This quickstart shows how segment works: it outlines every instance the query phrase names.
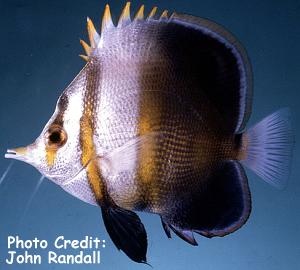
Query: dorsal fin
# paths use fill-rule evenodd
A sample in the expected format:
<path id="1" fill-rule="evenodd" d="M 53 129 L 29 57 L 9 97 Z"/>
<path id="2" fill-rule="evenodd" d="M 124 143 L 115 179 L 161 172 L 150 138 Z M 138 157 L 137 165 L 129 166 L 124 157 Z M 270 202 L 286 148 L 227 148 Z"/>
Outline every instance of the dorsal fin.
<path id="1" fill-rule="evenodd" d="M 88 62 L 89 61 L 89 57 L 85 55 L 80 54 L 79 57 L 83 59 L 84 61 Z"/>
<path id="2" fill-rule="evenodd" d="M 91 54 L 92 49 L 84 40 L 80 39 L 80 43 L 82 46 L 84 50 L 87 55 L 88 56 L 92 55 Z"/>
<path id="3" fill-rule="evenodd" d="M 209 119 L 220 119 L 221 129 L 228 133 L 237 133 L 243 130 L 250 115 L 251 108 L 252 86 L 252 76 L 251 67 L 245 51 L 237 39 L 221 26 L 211 21 L 190 15 L 173 13 L 170 17 L 167 10 L 163 11 L 159 18 L 154 18 L 157 8 L 152 9 L 146 20 L 144 17 L 144 6 L 141 6 L 136 15 L 134 21 L 144 22 L 143 27 L 154 27 L 151 20 L 163 22 L 164 31 L 162 32 L 164 41 L 162 46 L 167 46 L 181 63 L 178 67 L 182 70 L 188 70 L 190 74 L 188 80 L 192 79 L 196 86 L 192 89 L 202 89 L 199 94 L 196 90 L 191 90 L 190 95 L 194 97 L 191 101 L 191 107 L 197 111 L 201 109 L 199 100 L 202 100 L 201 93 L 206 97 L 210 106 L 214 108 L 215 112 L 214 116 L 205 115 Z M 92 54 L 94 49 L 104 47 L 105 39 L 103 35 L 106 31 L 108 36 L 110 31 L 116 31 L 111 16 L 109 5 L 106 4 L 103 17 L 101 39 L 96 31 L 92 22 L 88 17 L 88 31 L 90 42 L 90 49 L 85 43 L 81 42 L 88 56 L 83 58 L 87 61 Z M 118 29 L 128 25 L 134 28 L 136 24 L 131 24 L 130 13 L 130 3 L 127 2 L 120 17 L 118 25 Z M 176 41 L 168 40 L 170 35 L 176 36 Z M 155 27 L 160 31 L 160 24 L 156 22 Z M 127 29 L 127 35 L 130 35 L 130 29 Z M 178 63 L 174 60 L 174 66 Z"/>
<path id="4" fill-rule="evenodd" d="M 131 3 L 129 2 L 128 1 L 123 9 L 118 22 L 118 27 L 120 28 L 125 26 L 131 23 L 130 12 L 130 5 Z"/>
<path id="5" fill-rule="evenodd" d="M 167 20 L 168 18 L 168 10 L 164 10 L 161 15 L 159 19 L 160 20 Z"/>
<path id="6" fill-rule="evenodd" d="M 87 28 L 90 45 L 89 45 L 84 41 L 80 39 L 80 42 L 84 50 L 87 55 L 79 55 L 83 60 L 88 61 L 94 49 L 98 47 L 101 43 L 101 38 L 97 31 L 91 19 L 87 16 Z M 102 18 L 101 33 L 102 34 L 111 29 L 115 27 L 114 22 L 113 24 L 110 8 L 111 7 L 106 3 Z M 131 3 L 127 2 L 124 7 L 122 11 L 118 21 L 117 28 L 121 28 L 128 25 L 132 22 L 131 20 L 130 9 Z M 144 13 L 144 9 L 145 9 L 144 5 L 141 5 L 136 14 L 133 21 L 141 20 L 145 20 Z M 154 19 L 157 9 L 157 7 L 153 7 L 148 16 L 146 20 Z M 165 10 L 160 17 L 161 21 L 162 20 L 168 19 L 167 11 Z"/>
<path id="7" fill-rule="evenodd" d="M 114 27 L 114 26 L 111 15 L 110 8 L 108 4 L 106 4 L 102 20 L 101 34 L 102 34 L 109 29 L 113 27 Z"/>
<path id="8" fill-rule="evenodd" d="M 228 129 L 236 133 L 241 132 L 244 128 L 251 114 L 252 94 L 252 74 L 251 65 L 246 52 L 242 45 L 230 32 L 220 25 L 212 21 L 186 14 L 179 14 L 174 12 L 168 22 L 187 27 L 193 32 L 197 32 L 208 40 L 212 40 L 216 47 L 214 53 L 220 54 L 215 59 L 216 66 L 211 68 L 219 69 L 219 75 L 215 74 L 216 77 L 211 81 L 215 84 L 215 90 L 210 86 L 206 93 L 218 109 L 227 124 Z M 190 49 L 195 52 L 199 51 L 199 46 L 206 46 L 206 50 L 210 49 L 202 41 L 198 45 L 195 41 L 188 44 Z M 196 59 L 194 54 L 190 59 Z M 207 65 L 203 71 L 207 70 Z M 195 62 L 195 67 L 197 66 L 197 62 Z M 197 69 L 200 68 L 198 63 Z M 226 91 L 226 95 L 222 94 Z M 196 46 L 192 49 L 191 46 Z M 220 62 L 221 58 L 223 63 Z"/>
<path id="9" fill-rule="evenodd" d="M 99 34 L 98 34 L 92 21 L 88 16 L 87 18 L 87 29 L 90 42 L 92 48 L 95 48 L 100 39 Z"/>
<path id="10" fill-rule="evenodd" d="M 158 8 L 156 6 L 154 7 L 153 7 L 149 14 L 147 18 L 147 20 L 154 19 L 154 17 L 156 13 Z"/>
<path id="11" fill-rule="evenodd" d="M 141 6 L 137 12 L 135 16 L 134 21 L 141 20 L 145 19 L 144 18 L 144 5 L 141 5 Z"/>

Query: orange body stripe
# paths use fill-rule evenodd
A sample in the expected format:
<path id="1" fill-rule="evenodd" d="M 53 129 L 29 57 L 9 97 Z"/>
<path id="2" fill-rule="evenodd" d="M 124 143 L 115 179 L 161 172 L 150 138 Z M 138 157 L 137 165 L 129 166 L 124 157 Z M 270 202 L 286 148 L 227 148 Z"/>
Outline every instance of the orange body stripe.
<path id="1" fill-rule="evenodd" d="M 80 139 L 82 150 L 81 162 L 83 166 L 87 165 L 86 170 L 89 183 L 93 191 L 97 201 L 99 203 L 103 201 L 104 186 L 103 185 L 101 173 L 98 164 L 97 159 L 96 152 L 93 140 L 93 129 L 92 124 L 90 120 L 90 113 L 86 113 L 82 118 L 80 124 Z"/>

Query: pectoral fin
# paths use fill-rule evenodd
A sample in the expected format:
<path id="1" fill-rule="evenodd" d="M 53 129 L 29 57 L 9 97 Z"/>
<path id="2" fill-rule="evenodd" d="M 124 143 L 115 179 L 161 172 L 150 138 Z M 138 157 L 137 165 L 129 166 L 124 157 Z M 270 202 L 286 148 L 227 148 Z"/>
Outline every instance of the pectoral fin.
<path id="1" fill-rule="evenodd" d="M 116 247 L 121 250 L 130 258 L 134 261 L 140 263 L 146 263 L 147 243 L 147 235 L 144 227 L 140 219 L 137 214 L 133 212 L 116 206 L 109 207 L 101 206 L 103 220 L 107 231 Z"/>
<path id="2" fill-rule="evenodd" d="M 152 132 L 152 133 L 134 138 L 130 140 L 123 145 L 106 154 L 102 157 L 98 157 L 100 164 L 102 173 L 105 178 L 108 175 L 116 175 L 122 172 L 126 171 L 130 171 L 135 168 L 137 162 L 138 154 L 142 147 L 148 144 L 153 142 L 153 140 L 157 140 L 164 135 L 157 132 Z"/>

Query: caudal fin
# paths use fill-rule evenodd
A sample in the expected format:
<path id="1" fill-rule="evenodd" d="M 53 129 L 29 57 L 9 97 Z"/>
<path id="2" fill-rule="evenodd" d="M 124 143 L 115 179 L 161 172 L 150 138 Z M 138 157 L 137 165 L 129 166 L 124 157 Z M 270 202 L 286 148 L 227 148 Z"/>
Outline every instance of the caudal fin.
<path id="1" fill-rule="evenodd" d="M 294 137 L 292 131 L 290 119 L 290 110 L 287 108 L 283 108 L 268 116 L 251 128 L 245 133 L 243 135 L 243 144 L 246 149 L 246 158 L 241 162 L 251 169 L 264 180 L 277 188 L 281 189 L 286 186 L 289 176 L 292 152 L 294 143 Z"/>

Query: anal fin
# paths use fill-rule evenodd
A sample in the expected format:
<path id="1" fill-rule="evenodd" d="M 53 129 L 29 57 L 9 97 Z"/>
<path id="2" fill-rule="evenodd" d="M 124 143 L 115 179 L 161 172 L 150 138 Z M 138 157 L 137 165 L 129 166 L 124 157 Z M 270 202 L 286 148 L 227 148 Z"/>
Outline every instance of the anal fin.
<path id="1" fill-rule="evenodd" d="M 207 168 L 210 172 L 205 179 L 199 179 L 198 185 L 184 185 L 179 188 L 176 194 L 176 208 L 169 212 L 163 213 L 163 219 L 174 232 L 185 241 L 193 243 L 191 232 L 195 232 L 209 238 L 216 236 L 224 236 L 240 228 L 248 219 L 251 209 L 251 199 L 246 175 L 242 167 L 239 162 L 227 160 L 216 164 L 210 168 Z"/>
<path id="2" fill-rule="evenodd" d="M 169 224 L 169 226 L 173 231 L 176 235 L 188 243 L 194 246 L 197 246 L 198 244 L 195 239 L 193 233 L 193 231 L 189 230 L 187 230 L 181 229 L 171 224 Z"/>
<path id="3" fill-rule="evenodd" d="M 190 244 L 196 246 L 198 245 L 195 239 L 192 231 L 188 230 L 183 230 L 179 228 L 174 225 L 166 223 L 161 215 L 161 220 L 163 228 L 168 238 L 171 238 L 171 233 L 170 229 L 179 237 Z"/>
<path id="4" fill-rule="evenodd" d="M 169 225 L 164 221 L 162 217 L 161 216 L 161 220 L 163 228 L 168 238 L 171 238 L 171 234 Z"/>
<path id="5" fill-rule="evenodd" d="M 137 214 L 131 211 L 115 206 L 102 206 L 102 215 L 105 226 L 107 231 L 113 242 L 119 250 L 121 250 L 130 258 L 134 261 L 140 263 L 147 263 L 146 259 L 147 247 L 147 235 L 144 227 L 140 219 Z"/>

